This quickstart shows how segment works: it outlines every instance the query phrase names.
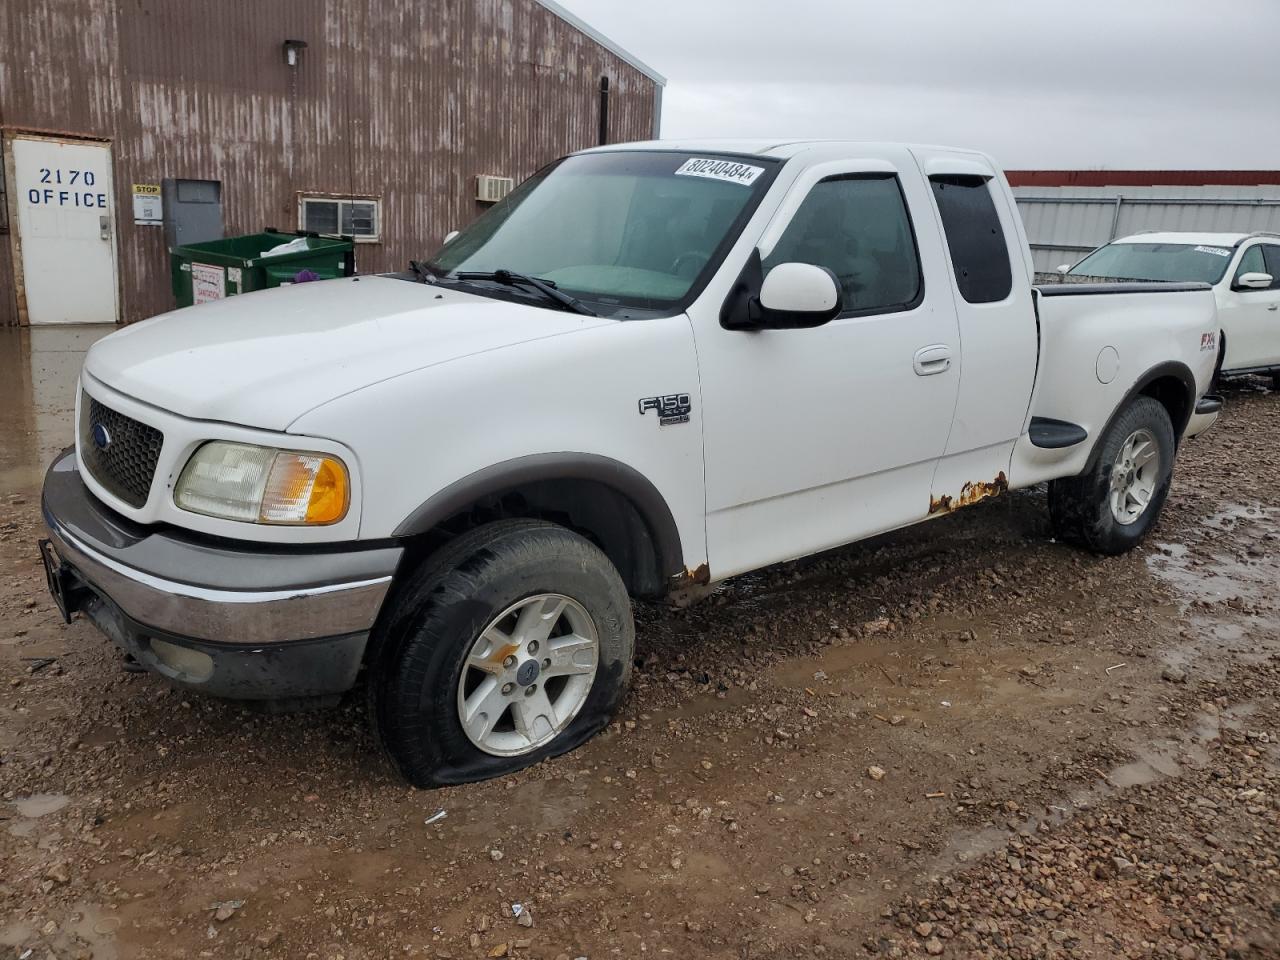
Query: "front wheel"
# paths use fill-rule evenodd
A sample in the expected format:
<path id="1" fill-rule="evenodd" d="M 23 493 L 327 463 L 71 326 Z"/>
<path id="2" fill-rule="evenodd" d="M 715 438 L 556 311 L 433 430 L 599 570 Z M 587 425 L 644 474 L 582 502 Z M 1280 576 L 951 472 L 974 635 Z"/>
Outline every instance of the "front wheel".
<path id="1" fill-rule="evenodd" d="M 1099 441 L 1098 453 L 1092 466 L 1080 476 L 1052 481 L 1049 487 L 1049 507 L 1055 533 L 1064 540 L 1103 554 L 1118 555 L 1135 547 L 1155 523 L 1168 493 L 1176 449 L 1174 430 L 1168 412 L 1156 399 L 1139 395 L 1122 410 Z"/>
<path id="2" fill-rule="evenodd" d="M 615 568 L 597 547 L 569 529 L 541 521 L 519 520 L 488 524 L 459 537 L 413 572 L 396 599 L 374 644 L 369 681 L 370 717 L 381 743 L 403 776 L 417 787 L 441 786 L 500 776 L 573 749 L 606 725 L 625 691 L 633 658 L 634 630 L 628 594 Z"/>

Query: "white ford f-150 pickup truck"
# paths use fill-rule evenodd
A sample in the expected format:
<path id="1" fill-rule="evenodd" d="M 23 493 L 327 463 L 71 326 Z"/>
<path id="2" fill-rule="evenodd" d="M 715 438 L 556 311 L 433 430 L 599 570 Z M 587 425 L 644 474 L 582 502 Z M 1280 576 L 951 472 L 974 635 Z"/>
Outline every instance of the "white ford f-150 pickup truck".
<path id="1" fill-rule="evenodd" d="M 143 666 L 179 684 L 221 696 L 282 700 L 340 695 L 365 674 L 372 725 L 400 772 L 415 785 L 451 784 L 501 774 L 573 748 L 605 725 L 626 688 L 634 656 L 631 599 L 684 594 L 742 572 L 934 518 L 1005 490 L 1049 482 L 1048 505 L 1059 536 L 1105 554 L 1131 549 L 1152 526 L 1166 497 L 1179 441 L 1210 426 L 1221 403 L 1206 395 L 1217 353 L 1213 292 L 1203 284 L 1032 287 L 1030 257 L 1014 202 L 999 168 L 984 154 L 957 149 L 849 142 L 653 142 L 592 149 L 546 166 L 427 260 L 402 273 L 301 284 L 183 310 L 120 330 L 89 350 L 79 385 L 76 444 L 49 467 L 42 500 L 49 538 L 41 544 L 52 589 L 66 615 L 79 610 Z"/>

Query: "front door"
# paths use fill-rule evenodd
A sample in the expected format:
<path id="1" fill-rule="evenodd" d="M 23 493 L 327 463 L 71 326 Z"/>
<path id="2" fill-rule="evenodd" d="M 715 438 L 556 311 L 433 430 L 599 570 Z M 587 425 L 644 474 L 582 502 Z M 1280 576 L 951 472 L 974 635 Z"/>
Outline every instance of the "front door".
<path id="1" fill-rule="evenodd" d="M 935 281 L 946 276 L 942 246 L 931 224 L 930 198 L 906 150 L 860 162 L 836 161 L 811 167 L 794 184 L 759 241 L 765 272 L 778 263 L 798 261 L 823 266 L 838 279 L 844 313 L 819 328 L 747 332 L 722 329 L 714 318 L 700 317 L 695 325 L 702 385 L 709 563 L 716 578 L 845 543 L 926 517 L 932 476 L 945 447 L 957 394 L 960 349 L 955 308 L 949 289 Z"/>
<path id="2" fill-rule="evenodd" d="M 1225 333 L 1226 347 L 1223 369 L 1230 370 L 1280 365 L 1280 245 L 1261 243 L 1246 247 L 1233 274 L 1230 288 L 1220 294 L 1219 319 Z M 1238 287 L 1238 279 L 1246 273 L 1267 273 L 1272 275 L 1271 288 L 1262 290 Z"/>
<path id="3" fill-rule="evenodd" d="M 14 176 L 11 189 L 17 212 L 17 248 L 20 252 L 20 289 L 29 323 L 114 323 L 117 319 L 117 289 L 113 189 L 109 144 L 19 135 L 9 140 Z"/>

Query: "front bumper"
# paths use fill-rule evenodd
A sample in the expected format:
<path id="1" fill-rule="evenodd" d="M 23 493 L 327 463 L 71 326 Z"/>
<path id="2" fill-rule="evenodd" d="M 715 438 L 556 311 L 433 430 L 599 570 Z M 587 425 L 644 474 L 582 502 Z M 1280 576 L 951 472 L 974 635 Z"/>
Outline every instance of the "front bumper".
<path id="1" fill-rule="evenodd" d="M 357 547 L 353 544 L 297 547 L 239 544 L 137 525 L 104 507 L 82 483 L 73 451 L 66 451 L 49 467 L 41 503 L 54 557 L 45 556 L 55 597 L 60 593 L 67 614 L 82 611 L 101 631 L 145 667 L 177 683 L 219 696 L 246 699 L 276 699 L 336 694 L 350 688 L 402 552 L 398 546 Z"/>

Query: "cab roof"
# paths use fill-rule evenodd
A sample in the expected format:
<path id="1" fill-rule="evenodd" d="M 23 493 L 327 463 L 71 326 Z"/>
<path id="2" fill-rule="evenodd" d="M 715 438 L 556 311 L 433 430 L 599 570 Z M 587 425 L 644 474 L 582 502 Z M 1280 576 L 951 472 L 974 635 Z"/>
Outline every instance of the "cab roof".
<path id="1" fill-rule="evenodd" d="M 965 153 L 989 159 L 979 151 L 965 148 L 879 141 L 833 140 L 781 138 L 742 139 L 726 138 L 698 138 L 642 141 L 611 144 L 588 149 L 582 152 L 589 153 L 634 150 L 662 150 L 724 154 L 754 155 L 779 159 L 786 159 L 813 150 L 833 151 L 846 146 L 852 153 L 861 150 L 890 148 L 939 152 Z"/>

